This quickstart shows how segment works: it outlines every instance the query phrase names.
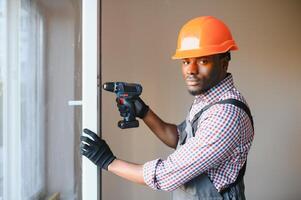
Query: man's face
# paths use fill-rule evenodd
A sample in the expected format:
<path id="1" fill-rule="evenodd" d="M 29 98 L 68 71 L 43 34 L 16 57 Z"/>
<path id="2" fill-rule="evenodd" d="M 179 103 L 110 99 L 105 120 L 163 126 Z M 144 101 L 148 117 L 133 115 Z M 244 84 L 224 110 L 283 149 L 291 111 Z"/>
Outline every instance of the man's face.
<path id="1" fill-rule="evenodd" d="M 182 71 L 184 79 L 188 88 L 189 93 L 193 95 L 193 96 L 198 95 L 203 93 L 224 79 L 227 73 L 228 62 L 225 58 L 220 56 L 220 54 L 216 54 L 218 55 L 214 55 L 194 58 L 188 58 L 182 59 Z"/>

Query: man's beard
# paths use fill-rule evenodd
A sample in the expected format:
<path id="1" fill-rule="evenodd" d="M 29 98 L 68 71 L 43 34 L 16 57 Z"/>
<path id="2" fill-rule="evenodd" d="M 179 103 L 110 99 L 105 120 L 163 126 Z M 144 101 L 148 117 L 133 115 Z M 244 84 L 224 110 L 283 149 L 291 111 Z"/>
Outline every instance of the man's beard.
<path id="1" fill-rule="evenodd" d="M 199 83 L 200 84 L 196 87 L 192 89 L 188 86 L 188 92 L 192 95 L 194 96 L 202 94 L 206 91 L 207 91 L 207 89 L 203 87 L 206 87 L 207 84 L 205 80 L 203 79 L 201 80 L 194 76 L 190 76 L 186 78 L 186 81 L 198 81 Z"/>
<path id="2" fill-rule="evenodd" d="M 188 92 L 192 95 L 195 96 L 203 94 L 209 90 L 213 87 L 220 83 L 222 81 L 216 81 L 214 82 L 203 79 L 202 82 L 201 86 L 200 87 L 193 90 L 188 88 Z M 216 80 L 218 79 L 213 79 Z M 228 74 L 227 75 L 228 77 Z"/>
<path id="3" fill-rule="evenodd" d="M 195 90 L 192 90 L 188 89 L 188 91 L 192 96 L 196 96 L 204 93 L 208 90 L 199 89 Z"/>

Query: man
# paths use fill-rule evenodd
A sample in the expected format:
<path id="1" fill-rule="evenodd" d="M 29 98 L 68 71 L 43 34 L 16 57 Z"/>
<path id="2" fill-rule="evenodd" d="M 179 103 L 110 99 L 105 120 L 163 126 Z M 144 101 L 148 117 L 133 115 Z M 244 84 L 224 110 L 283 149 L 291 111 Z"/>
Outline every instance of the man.
<path id="1" fill-rule="evenodd" d="M 143 165 L 130 163 L 116 158 L 105 141 L 101 139 L 94 133 L 87 129 L 83 131 L 94 139 L 82 136 L 81 153 L 87 157 L 98 166 L 131 181 L 149 186 L 154 189 L 169 191 L 173 191 L 173 199 L 179 200 L 190 199 L 245 199 L 243 178 L 246 165 L 247 156 L 254 136 L 252 117 L 243 97 L 234 86 L 232 75 L 227 72 L 231 51 L 238 49 L 227 26 L 219 20 L 210 16 L 194 18 L 183 26 L 179 34 L 177 49 L 173 59 L 182 59 L 182 71 L 188 90 L 195 98 L 187 117 L 185 121 L 178 126 L 162 121 L 140 98 L 133 99 L 137 116 L 141 118 L 158 138 L 167 145 L 176 149 L 166 160 L 158 159 L 148 162 Z M 118 103 L 120 113 L 123 117 L 127 109 Z"/>

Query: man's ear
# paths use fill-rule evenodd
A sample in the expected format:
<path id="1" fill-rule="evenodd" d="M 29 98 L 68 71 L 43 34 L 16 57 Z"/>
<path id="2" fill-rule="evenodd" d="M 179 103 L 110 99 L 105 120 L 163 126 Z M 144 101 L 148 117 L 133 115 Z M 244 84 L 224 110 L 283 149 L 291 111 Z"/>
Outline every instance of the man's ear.
<path id="1" fill-rule="evenodd" d="M 228 57 L 225 57 L 221 59 L 221 63 L 222 67 L 223 68 L 226 73 L 228 69 L 229 62 L 227 58 Z"/>

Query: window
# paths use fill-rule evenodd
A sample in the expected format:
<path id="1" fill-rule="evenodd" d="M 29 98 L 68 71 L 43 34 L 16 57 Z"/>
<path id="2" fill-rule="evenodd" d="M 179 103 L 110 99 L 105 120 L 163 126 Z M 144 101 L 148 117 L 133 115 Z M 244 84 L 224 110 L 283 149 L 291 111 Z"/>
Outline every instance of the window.
<path id="1" fill-rule="evenodd" d="M 1 169 L 0 176 L 0 199 L 36 199 L 40 195 L 44 188 L 44 155 L 45 151 L 44 144 L 44 111 L 43 78 L 44 74 L 43 67 L 43 21 L 38 8 L 34 1 L 24 0 L 0 0 L 0 42 L 1 46 L 0 55 L 0 109 L 1 113 L 0 122 L 0 149 L 1 161 L 0 165 Z"/>
<path id="2" fill-rule="evenodd" d="M 81 0 L 72 1 L 68 0 L 55 1 L 51 0 L 0 0 L 0 200 L 11 200 L 46 199 L 54 194 L 58 194 L 62 200 L 81 199 L 82 193 L 81 188 L 82 184 L 81 173 L 81 157 L 79 151 L 80 138 L 82 127 L 82 110 L 68 106 L 68 100 L 82 100 L 82 79 L 81 16 Z M 93 105 L 94 113 L 96 105 L 86 101 L 87 105 Z M 86 187 L 92 187 L 90 179 Z M 93 124 L 97 125 L 97 120 L 93 120 Z M 93 164 L 93 170 L 98 171 Z M 95 43 L 95 39 L 90 41 Z M 97 87 L 93 81 L 93 86 Z"/>

